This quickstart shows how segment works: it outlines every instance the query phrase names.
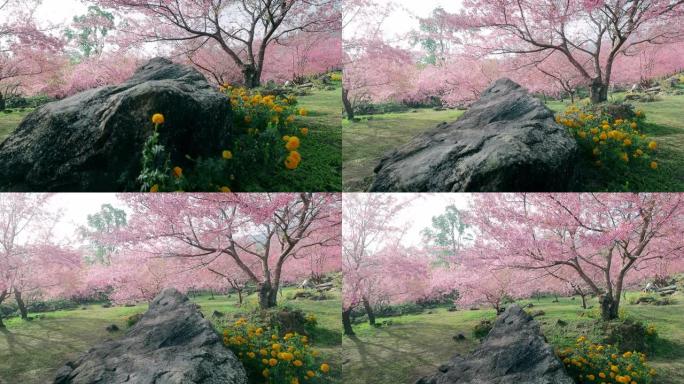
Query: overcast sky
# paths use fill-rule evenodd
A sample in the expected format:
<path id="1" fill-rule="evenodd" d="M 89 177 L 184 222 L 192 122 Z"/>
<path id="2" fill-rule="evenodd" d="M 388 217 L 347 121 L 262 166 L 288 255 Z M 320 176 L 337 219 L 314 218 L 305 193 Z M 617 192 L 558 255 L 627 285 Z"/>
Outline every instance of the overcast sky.
<path id="1" fill-rule="evenodd" d="M 40 21 L 46 21 L 53 24 L 68 22 L 72 20 L 73 16 L 83 14 L 87 11 L 87 6 L 83 4 L 83 2 L 79 0 L 43 0 L 42 4 L 38 9 L 37 16 Z"/>

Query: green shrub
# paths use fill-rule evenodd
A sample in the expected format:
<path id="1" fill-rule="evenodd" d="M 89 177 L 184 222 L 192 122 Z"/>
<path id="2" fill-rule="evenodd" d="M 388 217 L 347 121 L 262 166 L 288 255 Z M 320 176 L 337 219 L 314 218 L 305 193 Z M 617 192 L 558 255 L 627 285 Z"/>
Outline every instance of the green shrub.
<path id="1" fill-rule="evenodd" d="M 318 351 L 311 347 L 308 337 L 294 333 L 289 333 L 279 336 L 278 330 L 254 323 L 245 318 L 240 318 L 223 331 L 223 341 L 236 355 L 243 364 L 247 372 L 251 383 L 288 384 L 313 383 L 324 383 L 329 382 L 328 376 L 330 371 L 330 365 L 321 359 Z"/>
<path id="2" fill-rule="evenodd" d="M 493 324 L 491 320 L 483 319 L 474 327 L 473 332 L 474 337 L 478 339 L 482 339 L 486 337 L 489 333 L 491 330 L 493 326 Z"/>
<path id="3" fill-rule="evenodd" d="M 568 371 L 578 384 L 593 383 L 605 383 L 650 384 L 654 382 L 655 370 L 646 364 L 646 355 L 636 351 L 630 351 L 622 353 L 613 345 L 594 344 L 588 341 L 586 337 L 580 336 L 574 347 L 564 349 L 556 352 Z"/>
<path id="4" fill-rule="evenodd" d="M 655 171 L 658 167 L 656 156 L 658 146 L 657 142 L 649 138 L 639 130 L 646 115 L 640 110 L 634 111 L 635 117 L 631 120 L 615 117 L 619 114 L 630 114 L 626 108 L 612 106 L 602 106 L 598 107 L 570 105 L 563 113 L 556 115 L 556 121 L 566 126 L 578 142 L 582 154 L 593 163 L 595 167 L 608 169 L 612 171 L 628 172 L 635 167 L 648 167 Z"/>
<path id="5" fill-rule="evenodd" d="M 296 116 L 308 116 L 308 111 L 304 108 L 298 108 L 296 96 L 270 95 L 263 96 L 259 91 L 225 86 L 220 89 L 227 95 L 233 110 L 233 120 L 232 141 L 228 148 L 210 158 L 194 158 L 191 153 L 185 157 L 193 164 L 191 169 L 185 170 L 170 163 L 164 147 L 159 144 L 159 134 L 157 129 L 164 121 L 164 115 L 156 114 L 155 130 L 148 140 L 143 150 L 143 167 L 139 179 L 142 191 L 192 191 L 197 190 L 227 192 L 243 190 L 260 191 L 271 181 L 275 174 L 284 168 L 295 173 L 303 160 L 299 150 L 309 133 L 309 129 L 295 125 Z"/>

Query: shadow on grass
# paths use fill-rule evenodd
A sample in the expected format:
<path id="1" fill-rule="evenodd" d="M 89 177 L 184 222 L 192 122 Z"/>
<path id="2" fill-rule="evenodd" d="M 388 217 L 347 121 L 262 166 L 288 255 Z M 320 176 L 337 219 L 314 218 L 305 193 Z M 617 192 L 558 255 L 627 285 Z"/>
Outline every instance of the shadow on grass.
<path id="1" fill-rule="evenodd" d="M 311 337 L 317 346 L 325 348 L 340 347 L 342 343 L 342 333 L 338 330 L 333 330 L 326 328 L 318 327 L 311 333 Z"/>

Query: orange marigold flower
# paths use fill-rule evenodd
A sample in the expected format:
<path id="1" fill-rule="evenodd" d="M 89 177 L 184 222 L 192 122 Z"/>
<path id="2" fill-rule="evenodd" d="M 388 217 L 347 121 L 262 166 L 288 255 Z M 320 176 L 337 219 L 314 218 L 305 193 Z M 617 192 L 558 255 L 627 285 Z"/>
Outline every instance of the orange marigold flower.
<path id="1" fill-rule="evenodd" d="M 294 136 L 288 139 L 286 146 L 285 146 L 287 150 L 292 151 L 293 151 L 299 148 L 300 144 L 300 141 L 298 137 Z"/>
<path id="2" fill-rule="evenodd" d="M 174 177 L 179 178 L 183 176 L 183 170 L 182 168 L 177 166 L 173 168 L 173 173 Z"/>
<path id="3" fill-rule="evenodd" d="M 152 116 L 152 122 L 157 125 L 159 125 L 164 124 L 165 120 L 165 119 L 164 115 L 160 113 L 157 113 Z"/>

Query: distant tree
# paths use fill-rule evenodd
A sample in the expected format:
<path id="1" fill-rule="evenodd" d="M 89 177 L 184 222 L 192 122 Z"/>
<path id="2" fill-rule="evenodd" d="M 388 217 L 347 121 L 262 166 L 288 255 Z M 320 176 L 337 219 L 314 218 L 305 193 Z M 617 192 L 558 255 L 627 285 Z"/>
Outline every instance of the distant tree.
<path id="1" fill-rule="evenodd" d="M 93 252 L 92 256 L 86 256 L 86 261 L 91 264 L 96 263 L 110 265 L 110 254 L 114 251 L 115 247 L 99 240 L 103 235 L 111 234 L 122 227 L 127 226 L 126 211 L 114 207 L 110 204 L 103 204 L 99 212 L 87 216 L 87 220 L 88 226 L 79 228 L 83 237 L 89 240 L 93 248 Z"/>
<path id="2" fill-rule="evenodd" d="M 463 222 L 459 210 L 453 205 L 448 205 L 446 209 L 445 213 L 432 218 L 432 223 L 431 227 L 425 228 L 421 233 L 424 239 L 437 255 L 441 264 L 448 264 L 457 261 L 459 253 L 467 241 L 472 240 L 472 234 L 469 230 L 469 226 Z"/>
<path id="3" fill-rule="evenodd" d="M 78 50 L 78 56 L 85 58 L 101 55 L 104 49 L 106 39 L 110 32 L 115 28 L 114 17 L 113 13 L 106 11 L 95 5 L 89 6 L 86 14 L 82 15 L 74 16 L 71 26 L 64 30 L 64 34 L 68 41 L 75 44 Z"/>

